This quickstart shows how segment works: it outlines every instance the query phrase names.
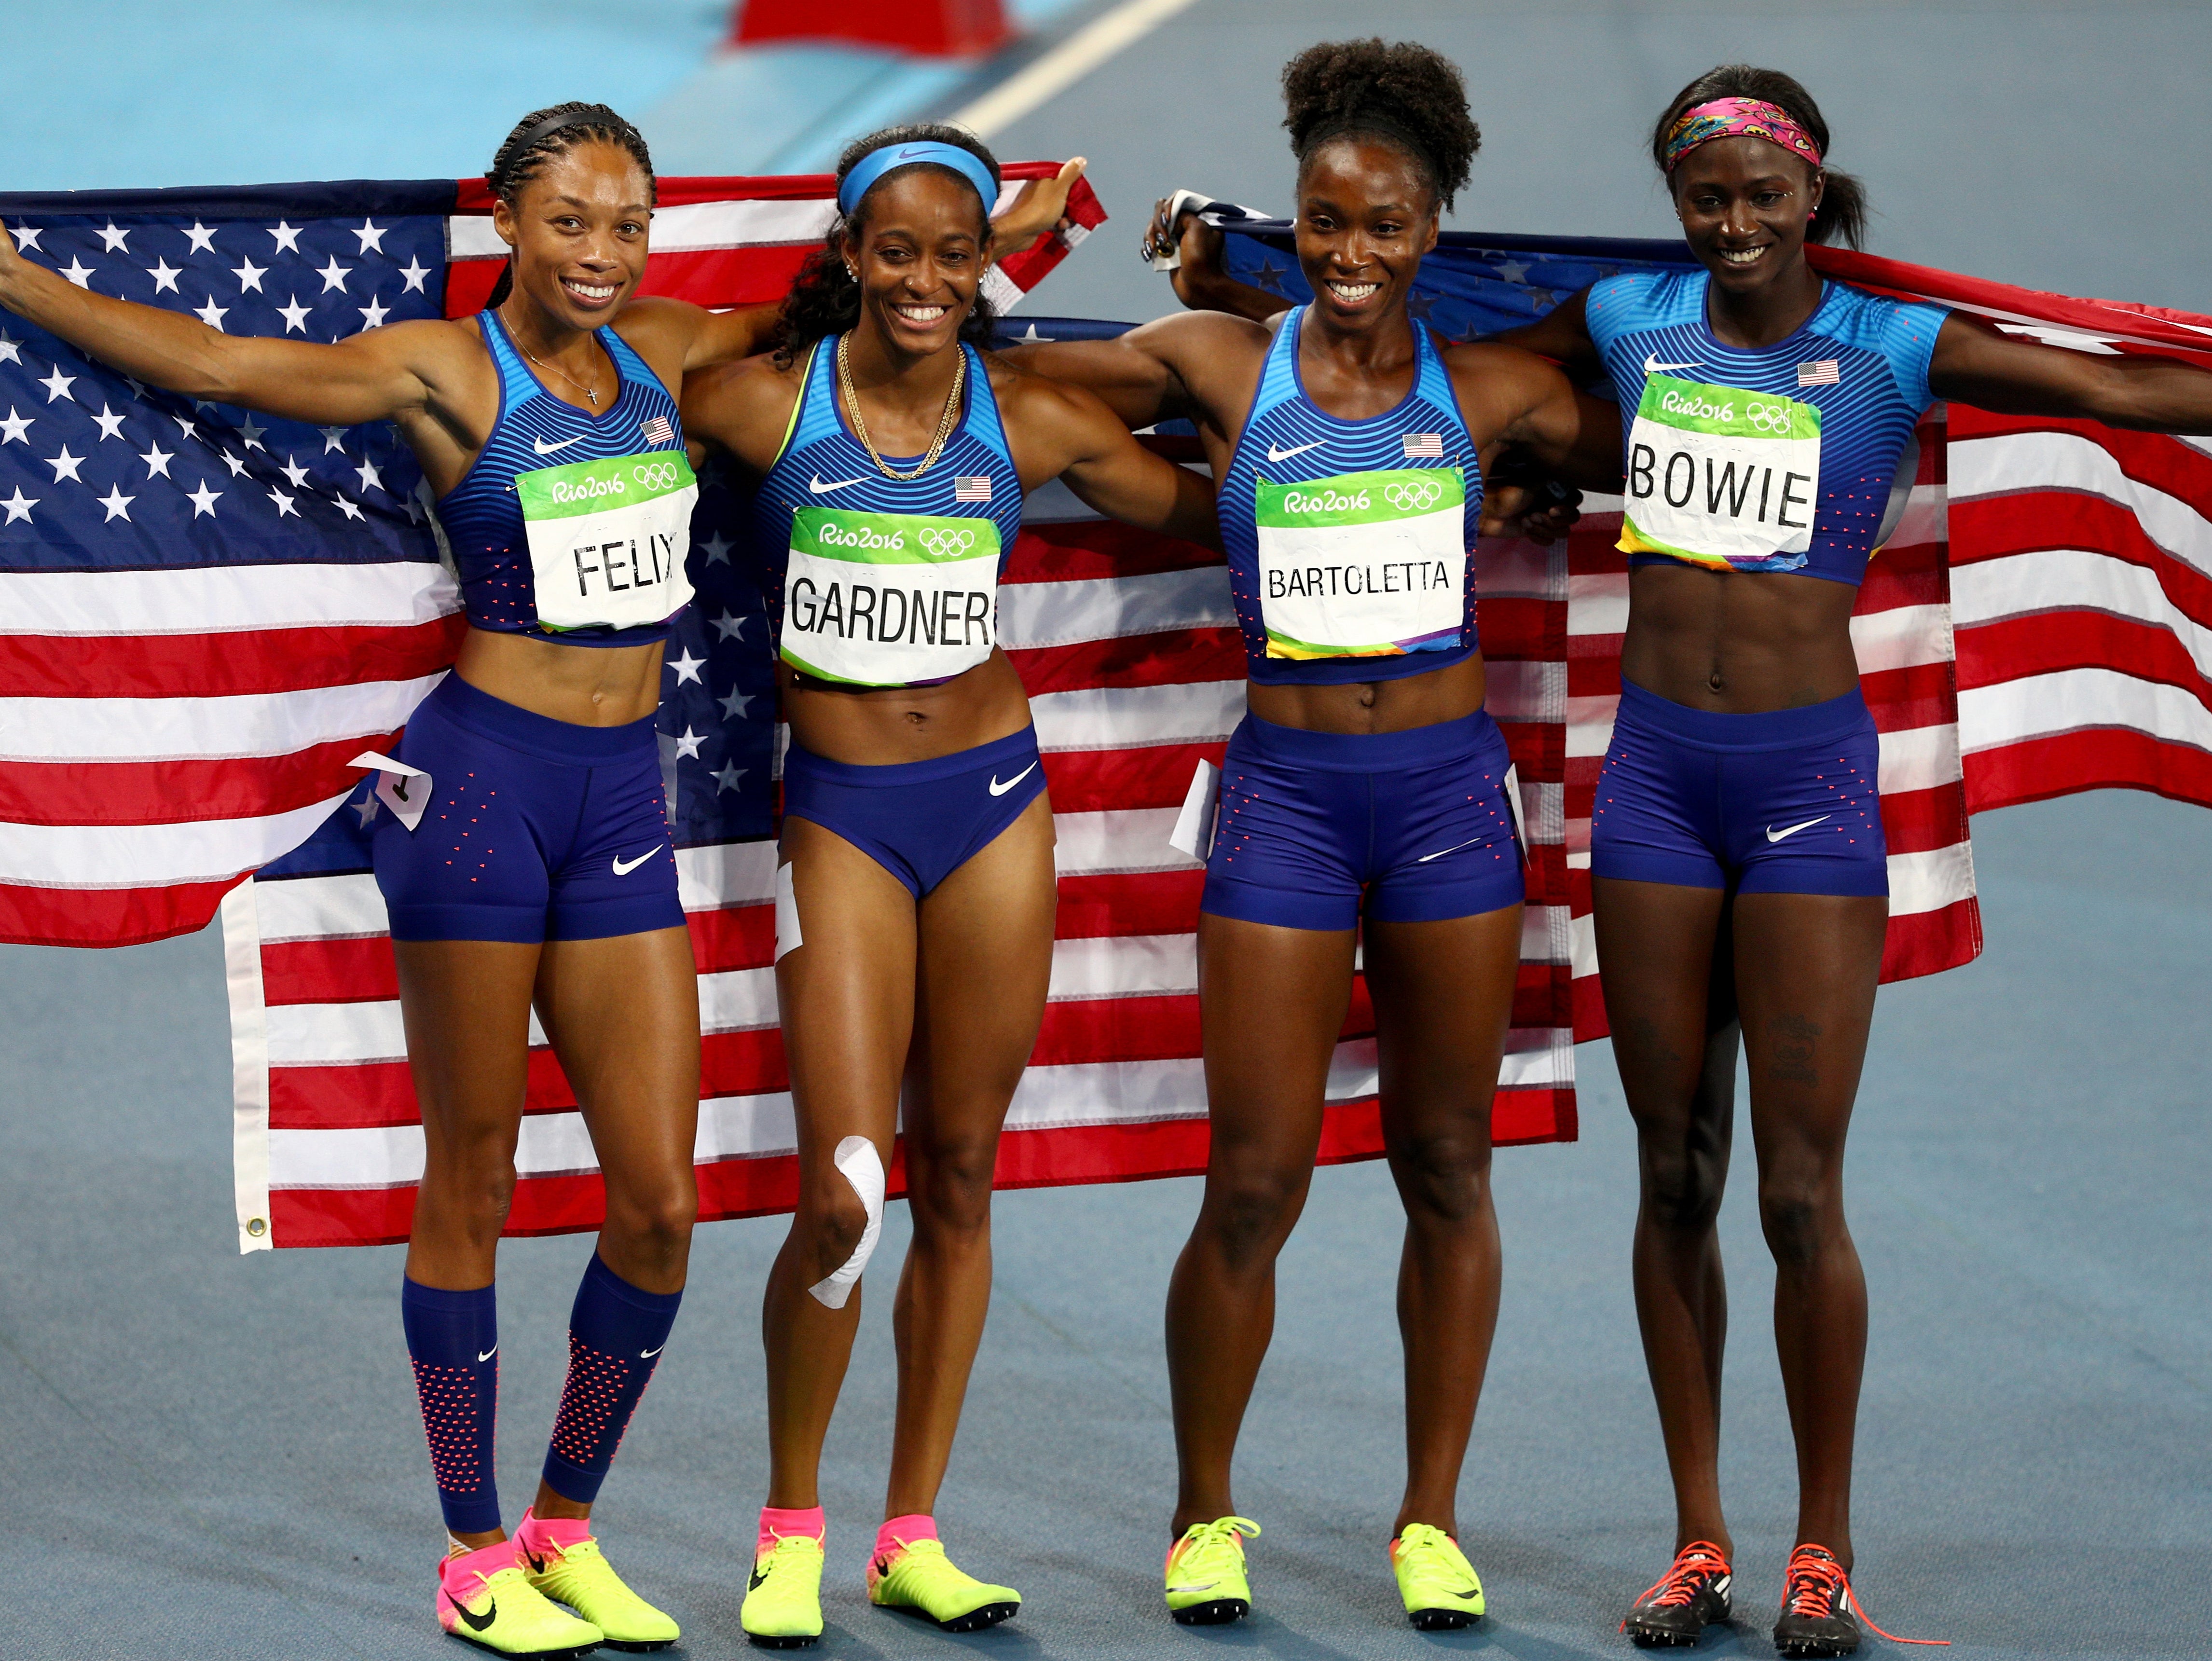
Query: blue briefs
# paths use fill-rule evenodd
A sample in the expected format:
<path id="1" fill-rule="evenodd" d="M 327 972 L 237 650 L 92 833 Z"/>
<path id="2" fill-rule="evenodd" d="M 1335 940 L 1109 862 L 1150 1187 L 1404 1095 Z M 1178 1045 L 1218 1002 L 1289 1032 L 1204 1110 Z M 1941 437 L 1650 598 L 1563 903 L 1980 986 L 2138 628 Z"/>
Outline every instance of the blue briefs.
<path id="1" fill-rule="evenodd" d="M 1034 727 L 974 748 L 921 762 L 887 764 L 853 764 L 820 757 L 792 743 L 783 762 L 783 813 L 817 824 L 869 855 L 920 900 L 1000 835 L 1046 788 Z"/>
<path id="2" fill-rule="evenodd" d="M 1383 734 L 1334 734 L 1284 727 L 1247 715 L 1229 741 L 1200 910 L 1216 916 L 1273 926 L 1319 930 L 1351 929 L 1363 916 L 1381 922 L 1430 922 L 1479 915 L 1519 904 L 1525 897 L 1522 859 L 1504 785 L 1510 759 L 1504 735 L 1486 711 L 1457 720 Z"/>
<path id="3" fill-rule="evenodd" d="M 374 871 L 396 940 L 478 940 L 520 942 L 603 938 L 684 926 L 653 717 L 610 728 L 556 721 L 510 704 L 449 673 L 414 712 L 393 754 L 431 776 L 430 795 L 423 816 L 411 832 L 378 803 L 373 835 Z"/>
<path id="4" fill-rule="evenodd" d="M 1880 740 L 1860 691 L 1818 704 L 1747 715 L 1697 710 L 1625 682 L 1611 745 L 1597 784 L 1591 831 L 1591 870 L 1594 876 L 1738 891 L 1882 897 L 1888 895 L 1886 844 L 1878 793 Z"/>

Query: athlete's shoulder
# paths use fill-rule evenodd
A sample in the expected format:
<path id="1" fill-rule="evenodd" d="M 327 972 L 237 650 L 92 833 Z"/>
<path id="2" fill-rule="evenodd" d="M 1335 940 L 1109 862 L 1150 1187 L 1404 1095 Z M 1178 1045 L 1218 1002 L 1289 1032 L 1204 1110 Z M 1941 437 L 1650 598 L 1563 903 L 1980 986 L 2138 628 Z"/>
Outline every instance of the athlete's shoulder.
<path id="1" fill-rule="evenodd" d="M 799 393 L 807 353 L 801 352 L 787 365 L 773 351 L 692 372 L 684 378 L 680 411 L 687 432 L 714 441 L 750 465 L 763 469 L 773 462 Z"/>
<path id="2" fill-rule="evenodd" d="M 708 313 L 696 305 L 663 296 L 638 296 L 629 301 L 611 326 L 615 333 L 641 356 L 651 356 L 655 350 L 683 350 Z"/>
<path id="3" fill-rule="evenodd" d="M 1026 435 L 1048 432 L 1072 436 L 1092 428 L 1110 429 L 1116 433 L 1127 431 L 1099 396 L 1085 388 L 1036 372 L 1008 362 L 994 352 L 981 354 L 1009 440 L 1018 433 Z"/>
<path id="4" fill-rule="evenodd" d="M 1586 291 L 1584 316 L 1592 338 L 1599 343 L 1637 329 L 1667 326 L 1697 314 L 1702 299 L 1701 271 L 1658 270 L 1620 272 L 1598 280 Z"/>
<path id="5" fill-rule="evenodd" d="M 1948 307 L 1928 302 L 1902 299 L 1839 281 L 1833 283 L 1817 325 L 1819 332 L 1845 345 L 1877 354 L 1887 362 L 1900 393 L 1907 401 L 1924 405 L 1930 399 L 1927 385 L 1928 370 L 1940 332 L 1951 313 Z"/>
<path id="6" fill-rule="evenodd" d="M 1149 352 L 1179 369 L 1264 356 L 1287 313 L 1278 313 L 1265 323 L 1222 312 L 1188 311 L 1172 313 L 1136 327 L 1121 338 L 1131 347 Z"/>

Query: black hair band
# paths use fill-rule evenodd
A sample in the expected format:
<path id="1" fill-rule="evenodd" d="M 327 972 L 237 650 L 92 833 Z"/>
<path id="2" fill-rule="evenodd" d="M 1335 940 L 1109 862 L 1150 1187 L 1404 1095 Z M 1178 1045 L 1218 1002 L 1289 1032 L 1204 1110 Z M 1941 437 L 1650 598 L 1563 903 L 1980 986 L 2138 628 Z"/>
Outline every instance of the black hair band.
<path id="1" fill-rule="evenodd" d="M 568 127 L 580 125 L 605 126 L 606 123 L 603 112 L 586 109 L 549 117 L 534 125 L 513 143 L 507 153 L 510 159 L 521 157 L 546 138 Z"/>

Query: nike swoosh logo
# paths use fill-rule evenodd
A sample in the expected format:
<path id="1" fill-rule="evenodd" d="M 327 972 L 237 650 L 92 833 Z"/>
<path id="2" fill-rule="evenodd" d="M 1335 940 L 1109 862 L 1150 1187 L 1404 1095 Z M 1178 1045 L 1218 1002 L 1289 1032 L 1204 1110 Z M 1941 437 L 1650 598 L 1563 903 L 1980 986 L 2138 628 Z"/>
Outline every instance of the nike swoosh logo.
<path id="1" fill-rule="evenodd" d="M 1272 463 L 1277 463 L 1322 446 L 1328 441 L 1318 441 L 1286 449 L 1278 449 L 1271 441 L 1267 452 L 1267 459 Z"/>
<path id="2" fill-rule="evenodd" d="M 540 1575 L 545 1573 L 545 1566 L 544 1561 L 531 1553 L 527 1548 L 523 1548 L 520 1554 L 529 1566 L 532 1573 Z"/>
<path id="3" fill-rule="evenodd" d="M 1481 1595 L 1479 1589 L 1462 1592 L 1455 1592 L 1451 1594 L 1468 1601 L 1472 1601 Z"/>
<path id="4" fill-rule="evenodd" d="M 1210 1582 L 1200 1585 L 1186 1585 L 1176 1586 L 1170 1590 L 1179 1594 L 1198 1592 L 1212 1589 L 1218 1585 L 1219 1582 Z"/>
<path id="5" fill-rule="evenodd" d="M 1787 828 L 1778 832 L 1768 826 L 1765 834 L 1770 843 L 1778 843 L 1797 831 L 1824 821 L 1832 816 L 1825 814 Z"/>
<path id="6" fill-rule="evenodd" d="M 477 1357 L 477 1363 L 480 1364 L 490 1359 L 497 1354 L 497 1344 L 490 1349 L 481 1353 Z"/>
<path id="7" fill-rule="evenodd" d="M 487 1609 L 483 1615 L 477 1616 L 456 1600 L 455 1607 L 462 1621 L 473 1630 L 480 1633 L 488 1629 L 496 1619 L 496 1604 L 495 1598 L 488 1603 Z"/>
<path id="8" fill-rule="evenodd" d="M 1679 363 L 1660 362 L 1656 357 L 1656 354 L 1648 354 L 1644 367 L 1646 374 L 1671 372 L 1702 367 L 1698 361 Z"/>
<path id="9" fill-rule="evenodd" d="M 532 438 L 533 449 L 538 456 L 546 456 L 566 448 L 581 441 L 581 435 L 555 444 L 548 444 L 541 438 Z"/>
<path id="10" fill-rule="evenodd" d="M 618 857 L 612 859 L 612 867 L 615 874 L 618 876 L 627 875 L 661 850 L 658 845 L 628 862 Z"/>
<path id="11" fill-rule="evenodd" d="M 665 1346 L 665 1342 L 663 1345 L 653 1349 L 640 1352 L 640 1359 L 651 1359 L 659 1354 Z"/>
<path id="12" fill-rule="evenodd" d="M 810 492 L 817 495 L 832 492 L 864 481 L 866 475 L 836 482 L 825 482 L 821 480 L 817 472 L 811 476 L 809 487 Z"/>
<path id="13" fill-rule="evenodd" d="M 1416 863 L 1426 863 L 1440 858 L 1484 840 L 1480 836 L 1443 850 L 1418 858 Z"/>
<path id="14" fill-rule="evenodd" d="M 757 1567 L 749 1578 L 748 1591 L 756 1590 L 764 1584 L 768 1577 L 766 1572 Z"/>
<path id="15" fill-rule="evenodd" d="M 990 794 L 995 797 L 1002 795 L 1011 789 L 1039 764 L 1033 762 L 1012 778 L 1001 783 L 994 773 L 988 788 Z"/>

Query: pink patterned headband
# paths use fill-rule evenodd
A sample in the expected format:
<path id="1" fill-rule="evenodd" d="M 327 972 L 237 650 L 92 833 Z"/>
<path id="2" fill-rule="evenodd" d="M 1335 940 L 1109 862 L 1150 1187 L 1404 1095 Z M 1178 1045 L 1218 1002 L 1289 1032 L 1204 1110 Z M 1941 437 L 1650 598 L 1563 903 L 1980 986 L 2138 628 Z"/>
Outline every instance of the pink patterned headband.
<path id="1" fill-rule="evenodd" d="M 1696 106 L 1685 112 L 1670 131 L 1667 139 L 1665 169 L 1669 173 L 1692 149 L 1717 139 L 1742 136 L 1755 137 L 1803 156 L 1815 169 L 1821 165 L 1821 153 L 1808 134 L 1783 109 L 1771 102 L 1742 97 L 1726 97 Z"/>

